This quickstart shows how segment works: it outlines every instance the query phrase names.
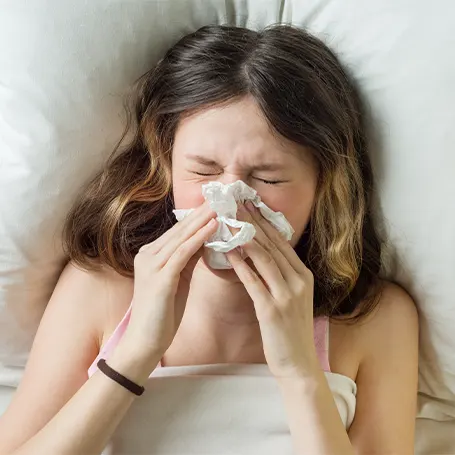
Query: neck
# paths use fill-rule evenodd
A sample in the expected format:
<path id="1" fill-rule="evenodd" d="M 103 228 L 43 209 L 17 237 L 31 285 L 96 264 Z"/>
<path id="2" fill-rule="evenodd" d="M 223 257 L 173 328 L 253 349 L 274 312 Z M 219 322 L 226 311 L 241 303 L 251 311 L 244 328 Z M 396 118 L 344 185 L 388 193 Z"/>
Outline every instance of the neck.
<path id="1" fill-rule="evenodd" d="M 233 270 L 214 270 L 208 267 L 202 258 L 196 266 L 193 274 L 187 306 L 187 311 L 192 312 L 197 312 L 198 319 L 202 317 L 213 321 L 216 325 L 240 328 L 258 324 L 254 309 L 254 305 L 245 288 L 238 278 Z"/>
<path id="2" fill-rule="evenodd" d="M 189 363 L 264 363 L 264 359 L 259 325 L 255 313 L 253 302 L 233 270 L 213 270 L 201 259 L 195 267 L 191 281 L 190 290 L 183 319 L 173 344 L 172 351 L 167 354 L 168 359 L 173 356 L 175 363 L 181 363 L 182 358 L 194 360 L 184 360 Z"/>

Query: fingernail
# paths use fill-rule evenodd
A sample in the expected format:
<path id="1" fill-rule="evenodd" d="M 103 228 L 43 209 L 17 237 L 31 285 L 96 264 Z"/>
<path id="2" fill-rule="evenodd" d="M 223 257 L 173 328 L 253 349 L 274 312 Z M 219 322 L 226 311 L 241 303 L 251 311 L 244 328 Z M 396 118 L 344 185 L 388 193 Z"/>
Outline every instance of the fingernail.
<path id="1" fill-rule="evenodd" d="M 245 206 L 244 204 L 239 204 L 238 207 L 238 211 L 242 212 L 246 212 L 248 211 Z"/>

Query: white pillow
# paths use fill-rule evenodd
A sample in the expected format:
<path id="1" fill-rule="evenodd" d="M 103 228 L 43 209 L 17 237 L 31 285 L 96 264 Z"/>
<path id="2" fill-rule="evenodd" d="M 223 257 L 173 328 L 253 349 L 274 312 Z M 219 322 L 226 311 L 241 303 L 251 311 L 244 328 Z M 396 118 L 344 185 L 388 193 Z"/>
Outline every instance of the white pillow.
<path id="1" fill-rule="evenodd" d="M 452 87 L 455 80 L 455 3 L 450 0 L 431 3 L 421 0 L 286 0 L 234 1 L 210 0 L 188 1 L 106 0 L 102 2 L 39 0 L 17 2 L 2 2 L 0 9 L 0 360 L 0 383 L 16 384 L 20 377 L 13 368 L 24 366 L 34 333 L 64 261 L 59 236 L 64 217 L 81 186 L 93 176 L 112 149 L 123 128 L 122 95 L 127 87 L 153 64 L 164 51 L 182 35 L 208 23 L 230 23 L 255 28 L 282 20 L 305 26 L 328 42 L 355 75 L 370 103 L 380 135 L 373 157 L 382 208 L 395 254 L 390 275 L 404 285 L 417 300 L 421 313 L 421 349 L 420 388 L 422 395 L 421 416 L 443 420 L 455 417 L 455 317 L 455 178 L 455 92 Z"/>
<path id="2" fill-rule="evenodd" d="M 372 157 L 382 211 L 385 218 L 390 243 L 391 255 L 388 275 L 399 282 L 413 295 L 419 306 L 421 317 L 420 391 L 425 397 L 425 414 L 432 418 L 455 417 L 455 177 L 455 89 L 455 58 L 451 57 L 455 44 L 455 3 L 449 0 L 438 2 L 438 8 L 431 7 L 427 1 L 383 0 L 379 1 L 351 0 L 333 0 L 329 2 L 293 2 L 294 8 L 285 9 L 284 19 L 307 26 L 315 33 L 326 40 L 353 72 L 368 100 L 379 134 L 378 142 L 372 150 Z M 453 407 L 433 405 L 428 396 L 449 401 Z"/>

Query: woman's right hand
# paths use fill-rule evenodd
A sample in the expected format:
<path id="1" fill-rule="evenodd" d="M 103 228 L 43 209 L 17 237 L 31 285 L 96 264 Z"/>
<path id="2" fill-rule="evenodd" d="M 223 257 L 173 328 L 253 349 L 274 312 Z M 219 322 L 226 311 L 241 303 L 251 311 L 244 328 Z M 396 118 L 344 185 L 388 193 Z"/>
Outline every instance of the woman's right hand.
<path id="1" fill-rule="evenodd" d="M 181 321 L 185 307 L 191 278 L 195 266 L 202 255 L 202 248 L 205 242 L 215 233 L 217 228 L 216 213 L 212 211 L 208 203 L 204 203 L 162 235 L 155 241 L 141 247 L 134 261 L 134 290 L 131 315 L 128 327 L 121 342 L 127 344 L 134 353 L 142 358 L 159 361 L 171 344 Z"/>

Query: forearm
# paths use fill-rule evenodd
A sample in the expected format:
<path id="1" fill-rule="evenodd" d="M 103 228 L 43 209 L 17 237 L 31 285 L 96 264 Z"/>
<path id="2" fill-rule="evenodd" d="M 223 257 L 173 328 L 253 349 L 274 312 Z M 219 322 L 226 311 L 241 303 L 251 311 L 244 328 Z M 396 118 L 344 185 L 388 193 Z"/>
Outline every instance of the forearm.
<path id="1" fill-rule="evenodd" d="M 282 393 L 289 422 L 292 438 L 298 455 L 353 455 L 354 451 L 340 417 L 330 389 L 322 371 L 318 371 L 306 378 L 282 378 L 278 381 Z"/>
<path id="2" fill-rule="evenodd" d="M 97 371 L 76 393 L 45 427 L 32 438 L 10 455 L 34 455 L 38 453 L 45 453 L 51 455 L 85 455 L 100 454 L 108 442 L 130 406 L 135 399 L 135 395 L 99 371 Z M 144 362 L 143 360 L 130 355 L 130 351 L 120 344 L 107 362 L 110 366 L 135 382 L 142 385 L 145 381 L 154 367 L 152 362 Z"/>

